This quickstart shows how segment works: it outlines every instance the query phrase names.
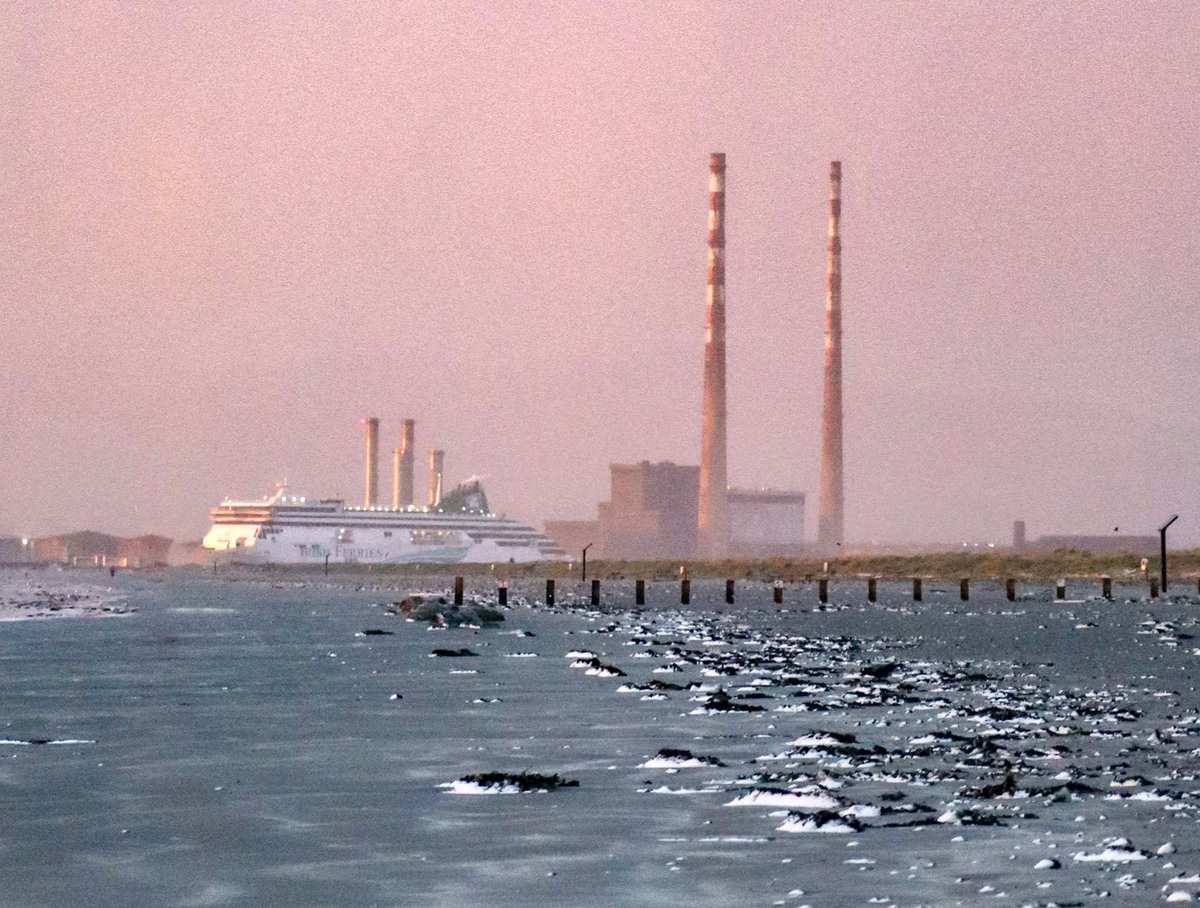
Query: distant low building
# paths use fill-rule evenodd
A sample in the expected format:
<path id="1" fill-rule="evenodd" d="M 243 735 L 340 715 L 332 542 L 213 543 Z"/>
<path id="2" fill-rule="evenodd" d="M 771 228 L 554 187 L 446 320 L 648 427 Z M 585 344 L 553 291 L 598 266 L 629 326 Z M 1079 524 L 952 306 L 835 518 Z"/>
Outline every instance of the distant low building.
<path id="1" fill-rule="evenodd" d="M 29 563 L 32 553 L 29 540 L 18 537 L 0 536 L 0 564 L 14 564 Z"/>
<path id="2" fill-rule="evenodd" d="M 1039 551 L 1072 550 L 1095 552 L 1128 552 L 1132 553 L 1157 552 L 1159 541 L 1155 536 L 1115 535 L 1067 535 L 1041 536 L 1026 545 L 1026 549 Z"/>
<path id="3" fill-rule="evenodd" d="M 130 538 L 123 538 L 93 531 L 82 531 L 32 539 L 32 560 L 36 562 L 121 567 L 144 567 L 167 564 L 172 539 L 152 535 Z"/>
<path id="4" fill-rule="evenodd" d="M 118 539 L 118 559 L 127 567 L 166 566 L 169 562 L 169 553 L 173 542 L 171 538 L 155 535 L 145 535 L 137 537 Z"/>
<path id="5" fill-rule="evenodd" d="M 1013 549 L 1018 552 L 1031 551 L 1073 550 L 1095 552 L 1124 552 L 1137 553 L 1158 551 L 1159 539 L 1152 535 L 1123 535 L 1118 533 L 1099 535 L 1044 535 L 1030 541 L 1026 537 L 1025 521 L 1015 521 L 1014 525 L 1013 540 Z"/>
<path id="6" fill-rule="evenodd" d="M 93 531 L 82 531 L 38 538 L 33 539 L 33 560 L 42 563 L 79 564 L 107 564 L 110 560 L 115 562 L 117 555 L 118 537 Z"/>

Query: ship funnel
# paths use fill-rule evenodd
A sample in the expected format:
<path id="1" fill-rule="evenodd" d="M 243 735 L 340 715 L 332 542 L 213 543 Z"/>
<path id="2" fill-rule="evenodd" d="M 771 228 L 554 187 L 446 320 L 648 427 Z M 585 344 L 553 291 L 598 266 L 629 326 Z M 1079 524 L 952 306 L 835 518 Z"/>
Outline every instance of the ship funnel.
<path id="1" fill-rule="evenodd" d="M 379 417 L 367 417 L 362 420 L 365 432 L 365 464 L 364 507 L 377 507 L 378 491 L 378 447 Z"/>
<path id="2" fill-rule="evenodd" d="M 436 507 L 440 505 L 442 497 L 444 460 L 444 450 L 431 450 L 429 458 L 429 507 Z"/>
<path id="3" fill-rule="evenodd" d="M 402 424 L 401 446 L 393 451 L 393 508 L 410 507 L 414 502 L 414 445 L 415 423 L 414 419 L 404 419 Z"/>

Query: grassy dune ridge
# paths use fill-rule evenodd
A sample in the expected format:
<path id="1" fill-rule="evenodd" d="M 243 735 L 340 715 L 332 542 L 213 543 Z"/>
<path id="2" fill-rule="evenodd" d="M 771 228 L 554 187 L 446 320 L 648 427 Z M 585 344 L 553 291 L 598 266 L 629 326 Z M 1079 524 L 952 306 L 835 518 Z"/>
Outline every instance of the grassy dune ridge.
<path id="1" fill-rule="evenodd" d="M 1003 581 L 1006 577 L 1026 581 L 1052 582 L 1057 579 L 1112 577 L 1117 582 L 1140 579 L 1139 565 L 1144 554 L 1059 550 L 1050 552 L 1017 553 L 1001 551 L 984 553 L 952 552 L 897 555 L 858 555 L 839 558 L 803 558 L 707 561 L 622 561 L 588 560 L 588 578 L 665 580 L 679 578 L 682 563 L 692 579 L 719 578 L 798 581 L 823 576 L 850 578 L 872 576 L 890 580 L 918 577 L 934 580 L 955 580 L 962 578 Z M 330 576 L 362 575 L 445 577 L 451 575 L 520 579 L 545 578 L 580 579 L 581 566 L 578 560 L 572 563 L 480 564 L 329 565 Z M 1200 574 L 1200 548 L 1168 552 L 1169 581 L 1195 583 Z M 321 574 L 322 567 L 283 566 L 257 569 L 263 572 Z M 1149 576 L 1158 577 L 1158 557 L 1150 557 Z"/>
<path id="2" fill-rule="evenodd" d="M 1047 582 L 1062 578 L 1097 578 L 1106 574 L 1117 581 L 1139 579 L 1141 553 L 1096 553 L 1073 550 L 1031 553 L 991 552 L 985 554 L 949 552 L 920 554 L 759 560 L 695 561 L 686 563 L 690 578 L 723 578 L 769 580 L 799 580 L 827 575 L 831 577 L 857 577 L 874 576 L 884 579 L 926 578 L 952 581 L 965 577 L 984 580 L 1003 580 L 1007 578 Z M 679 576 L 680 562 L 588 562 L 589 577 L 644 577 L 648 579 L 666 579 Z M 1200 549 L 1168 552 L 1168 569 L 1172 580 L 1193 580 L 1200 575 Z M 536 574 L 570 576 L 565 564 L 548 570 L 546 565 L 522 566 L 518 572 L 509 571 L 509 577 Z M 1158 576 L 1159 558 L 1149 558 L 1149 575 Z"/>

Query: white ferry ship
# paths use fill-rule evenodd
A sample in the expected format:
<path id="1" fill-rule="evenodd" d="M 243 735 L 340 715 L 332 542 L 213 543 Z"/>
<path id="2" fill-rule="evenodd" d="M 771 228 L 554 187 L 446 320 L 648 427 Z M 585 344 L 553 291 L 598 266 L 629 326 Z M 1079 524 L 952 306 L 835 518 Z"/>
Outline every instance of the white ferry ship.
<path id="1" fill-rule="evenodd" d="M 212 526 L 201 544 L 217 556 L 238 563 L 270 564 L 325 563 L 391 564 L 404 563 L 479 563 L 566 560 L 567 554 L 550 539 L 527 525 L 490 513 L 479 481 L 468 481 L 447 494 L 437 508 L 350 507 L 341 499 L 315 500 L 288 495 L 284 485 L 273 496 L 256 501 L 225 500 L 211 511 Z"/>

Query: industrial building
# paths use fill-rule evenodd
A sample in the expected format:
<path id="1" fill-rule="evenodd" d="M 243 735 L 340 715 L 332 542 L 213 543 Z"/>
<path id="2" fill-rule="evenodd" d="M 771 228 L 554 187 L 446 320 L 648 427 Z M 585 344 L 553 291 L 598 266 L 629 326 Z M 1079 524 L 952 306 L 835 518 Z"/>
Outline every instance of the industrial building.
<path id="1" fill-rule="evenodd" d="M 610 498 L 598 506 L 598 519 L 591 521 L 546 521 L 545 532 L 567 552 L 574 554 L 591 544 L 591 557 L 621 560 L 687 559 L 695 556 L 697 540 L 697 520 L 699 467 L 644 461 L 636 464 L 610 464 Z"/>
<path id="2" fill-rule="evenodd" d="M 609 500 L 598 505 L 598 520 L 545 522 L 545 532 L 566 551 L 576 556 L 588 545 L 590 557 L 617 560 L 688 560 L 705 556 L 697 531 L 699 467 L 646 461 L 636 464 L 610 464 L 611 484 Z M 725 493 L 730 515 L 730 529 L 727 552 L 730 557 L 753 558 L 800 556 L 805 548 L 805 492 L 726 489 Z"/>
<path id="3" fill-rule="evenodd" d="M 730 556 L 738 558 L 794 557 L 805 553 L 805 493 L 801 491 L 759 490 L 730 489 L 727 494 L 730 510 Z"/>
<path id="4" fill-rule="evenodd" d="M 611 481 L 610 500 L 599 505 L 600 540 L 603 557 L 626 560 L 647 559 L 683 559 L 694 557 L 696 550 L 699 467 L 677 465 L 670 462 L 653 463 L 643 461 L 637 464 L 610 464 Z"/>

